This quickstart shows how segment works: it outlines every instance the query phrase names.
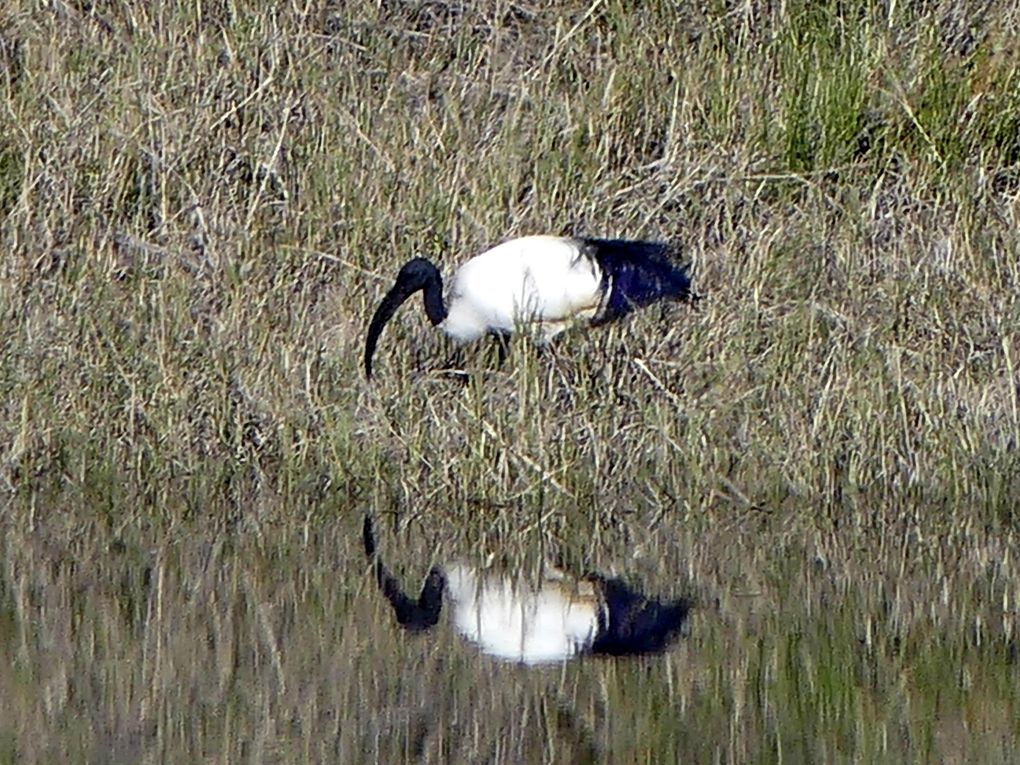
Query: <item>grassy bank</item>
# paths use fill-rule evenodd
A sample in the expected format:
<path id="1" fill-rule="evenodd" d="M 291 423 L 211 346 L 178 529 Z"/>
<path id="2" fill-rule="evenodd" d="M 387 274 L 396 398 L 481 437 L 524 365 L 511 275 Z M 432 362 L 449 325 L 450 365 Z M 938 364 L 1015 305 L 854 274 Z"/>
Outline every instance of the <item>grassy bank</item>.
<path id="1" fill-rule="evenodd" d="M 722 761 L 1012 761 L 1020 747 L 1020 680 L 1016 663 L 1020 309 L 1020 15 L 1010 3 L 759 3 L 676 9 L 672 3 L 459 4 L 455 3 L 297 4 L 205 3 L 188 8 L 72 3 L 44 7 L 15 0 L 0 11 L 0 392 L 0 490 L 4 495 L 4 575 L 0 581 L 1 693 L 0 759 L 45 761 L 58 754 L 135 759 L 365 759 L 412 755 L 418 729 L 424 758 L 504 761 L 581 756 L 640 761 L 659 751 Z M 551 677 L 489 666 L 462 649 L 451 657 L 395 635 L 366 589 L 354 537 L 363 507 L 387 516 L 408 577 L 421 576 L 436 548 L 524 569 L 542 557 L 629 574 L 668 594 L 695 593 L 702 605 L 689 642 L 668 657 L 635 665 L 583 664 Z M 462 362 L 477 375 L 464 387 L 440 374 L 453 349 L 409 305 L 384 336 L 371 386 L 358 370 L 366 320 L 403 260 L 423 253 L 444 268 L 508 236 L 539 232 L 675 239 L 693 260 L 701 306 L 651 308 L 610 329 L 566 334 L 548 354 L 518 344 L 500 371 L 470 347 Z M 463 728 L 415 714 L 434 696 Z M 503 744 L 484 720 L 510 722 Z"/>

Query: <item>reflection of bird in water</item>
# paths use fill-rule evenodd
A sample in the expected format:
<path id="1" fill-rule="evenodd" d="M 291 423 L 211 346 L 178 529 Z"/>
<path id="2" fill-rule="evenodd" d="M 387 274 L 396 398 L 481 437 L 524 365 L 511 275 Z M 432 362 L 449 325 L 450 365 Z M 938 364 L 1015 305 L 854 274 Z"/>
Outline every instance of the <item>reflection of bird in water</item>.
<path id="1" fill-rule="evenodd" d="M 691 606 L 688 600 L 665 601 L 649 598 L 628 587 L 622 580 L 594 575 L 574 583 L 561 576 L 548 577 L 538 589 L 529 589 L 505 577 L 480 574 L 477 570 L 462 564 L 431 568 L 417 600 L 406 595 L 378 555 L 371 516 L 364 517 L 363 543 L 379 587 L 391 605 L 399 624 L 410 631 L 422 633 L 437 625 L 445 594 L 449 601 L 453 624 L 458 632 L 488 654 L 504 659 L 529 664 L 557 662 L 584 654 L 623 656 L 663 651 L 680 635 Z"/>
<path id="2" fill-rule="evenodd" d="M 366 376 L 371 378 L 373 356 L 382 331 L 399 307 L 416 292 L 423 291 L 425 311 L 431 323 L 457 342 L 469 342 L 489 333 L 505 340 L 520 327 L 535 327 L 544 343 L 578 321 L 598 326 L 621 318 L 633 310 L 663 300 L 694 301 L 688 269 L 674 261 L 674 247 L 661 242 L 530 236 L 506 241 L 466 261 L 453 275 L 449 296 L 444 300 L 442 278 L 436 265 L 423 258 L 414 258 L 402 267 L 393 286 L 382 299 L 370 322 L 363 359 Z"/>

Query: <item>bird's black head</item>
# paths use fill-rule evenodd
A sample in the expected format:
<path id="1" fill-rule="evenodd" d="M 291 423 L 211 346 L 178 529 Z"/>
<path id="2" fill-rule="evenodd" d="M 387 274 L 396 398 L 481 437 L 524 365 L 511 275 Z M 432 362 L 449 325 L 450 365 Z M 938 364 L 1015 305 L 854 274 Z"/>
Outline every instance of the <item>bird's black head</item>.
<path id="1" fill-rule="evenodd" d="M 405 264 L 401 269 L 394 284 L 381 301 L 374 314 L 368 329 L 364 357 L 365 377 L 372 378 L 372 360 L 379 338 L 386 324 L 405 301 L 417 291 L 424 290 L 426 312 L 432 324 L 437 325 L 445 319 L 446 311 L 442 301 L 442 280 L 437 268 L 425 258 L 416 257 Z"/>
<path id="2" fill-rule="evenodd" d="M 404 264 L 398 273 L 394 289 L 401 288 L 408 294 L 412 294 L 416 291 L 424 288 L 429 281 L 435 277 L 437 270 L 434 264 L 422 257 L 416 257 Z"/>

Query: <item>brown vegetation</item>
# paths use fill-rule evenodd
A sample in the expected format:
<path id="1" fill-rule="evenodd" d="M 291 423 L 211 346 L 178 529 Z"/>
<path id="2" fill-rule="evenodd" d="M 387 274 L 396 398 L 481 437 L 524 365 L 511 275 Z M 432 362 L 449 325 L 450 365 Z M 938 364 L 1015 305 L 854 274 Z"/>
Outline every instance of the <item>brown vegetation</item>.
<path id="1" fill-rule="evenodd" d="M 1020 15 L 1012 3 L 646 3 L 380 2 L 139 4 L 12 0 L 0 12 L 0 407 L 0 550 L 0 762 L 103 761 L 678 761 L 1016 761 L 1020 755 L 1020 670 L 1017 662 L 1020 307 Z M 695 262 L 700 308 L 653 308 L 605 330 L 567 334 L 548 355 L 519 344 L 499 371 L 471 347 L 466 387 L 439 373 L 452 349 L 412 311 L 392 323 L 386 373 L 370 386 L 358 370 L 370 310 L 404 260 L 421 253 L 448 267 L 502 238 L 529 233 L 675 238 Z M 550 673 L 493 665 L 446 638 L 434 644 L 400 637 L 380 616 L 356 541 L 364 507 L 388 517 L 410 581 L 440 548 L 526 571 L 542 559 L 638 576 L 652 591 L 699 598 L 691 638 L 668 656 L 632 662 L 584 662 Z"/>

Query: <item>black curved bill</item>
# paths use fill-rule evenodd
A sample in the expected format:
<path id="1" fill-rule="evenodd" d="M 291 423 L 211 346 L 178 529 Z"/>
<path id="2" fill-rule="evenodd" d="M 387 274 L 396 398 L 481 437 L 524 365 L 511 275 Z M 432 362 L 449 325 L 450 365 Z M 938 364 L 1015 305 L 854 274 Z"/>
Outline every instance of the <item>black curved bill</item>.
<path id="1" fill-rule="evenodd" d="M 387 293 L 380 303 L 373 316 L 368 329 L 364 357 L 364 365 L 366 377 L 372 378 L 372 361 L 379 338 L 386 324 L 390 320 L 397 310 L 417 289 L 410 289 L 398 281 Z"/>

